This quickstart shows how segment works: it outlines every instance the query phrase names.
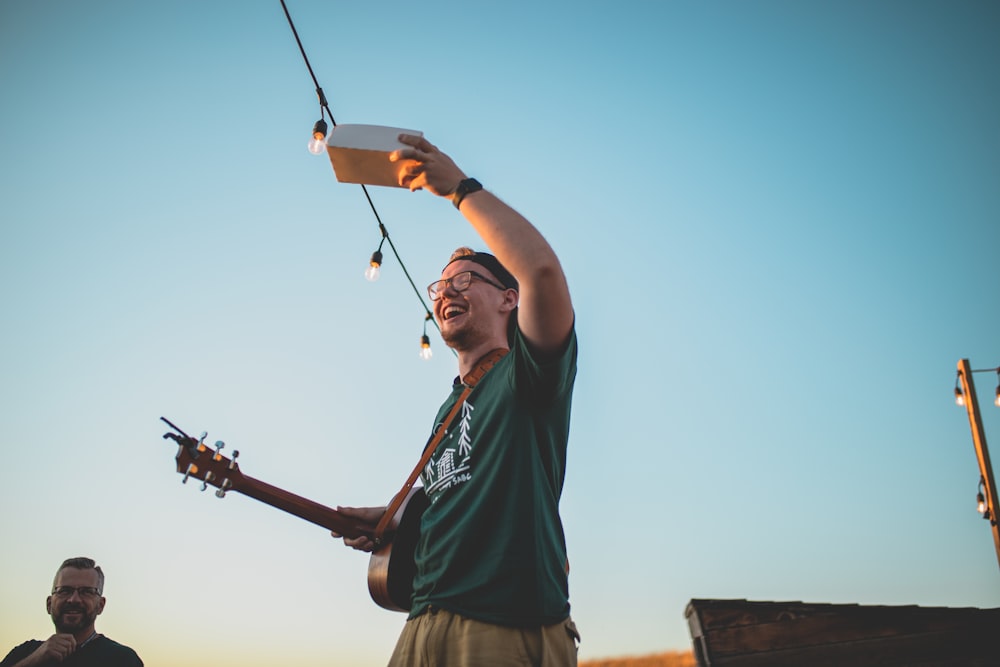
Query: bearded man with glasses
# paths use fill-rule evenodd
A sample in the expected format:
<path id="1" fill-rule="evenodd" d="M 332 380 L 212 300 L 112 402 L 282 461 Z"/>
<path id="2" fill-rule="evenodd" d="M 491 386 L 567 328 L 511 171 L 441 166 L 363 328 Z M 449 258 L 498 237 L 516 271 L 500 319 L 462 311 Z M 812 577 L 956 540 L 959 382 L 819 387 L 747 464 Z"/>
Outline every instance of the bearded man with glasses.
<path id="1" fill-rule="evenodd" d="M 107 600 L 103 595 L 105 575 L 92 558 L 78 557 L 65 560 L 55 574 L 51 595 L 46 600 L 46 608 L 55 626 L 56 633 L 44 641 L 29 640 L 12 649 L 0 664 L 0 667 L 26 667 L 59 664 L 71 667 L 143 667 L 143 662 L 133 649 L 118 643 L 97 632 L 95 626 L 96 618 L 104 609 Z"/>
<path id="2" fill-rule="evenodd" d="M 558 506 L 564 480 L 577 350 L 573 309 L 566 279 L 556 254 L 540 232 L 525 218 L 462 171 L 452 159 L 422 137 L 402 135 L 398 139 L 407 146 L 389 157 L 402 164 L 399 185 L 449 199 L 476 231 L 491 252 L 457 249 L 427 292 L 444 342 L 457 353 L 459 373 L 433 424 L 428 445 L 442 432 L 419 476 L 430 503 L 420 518 L 420 534 L 415 547 L 413 589 L 408 617 L 390 660 L 390 666 L 530 665 L 545 667 L 576 665 L 579 635 L 570 617 L 567 552 Z M 386 511 L 384 507 L 339 509 L 374 526 Z M 344 538 L 347 545 L 367 552 L 377 548 L 373 538 Z"/>

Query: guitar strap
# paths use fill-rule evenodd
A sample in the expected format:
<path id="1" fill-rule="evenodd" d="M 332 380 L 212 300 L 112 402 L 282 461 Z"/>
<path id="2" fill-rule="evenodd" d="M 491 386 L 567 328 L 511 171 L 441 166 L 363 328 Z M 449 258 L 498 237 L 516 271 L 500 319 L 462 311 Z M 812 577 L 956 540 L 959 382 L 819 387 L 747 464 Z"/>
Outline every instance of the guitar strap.
<path id="1" fill-rule="evenodd" d="M 463 378 L 465 388 L 448 414 L 440 427 L 426 446 L 422 456 L 401 489 L 393 498 L 376 527 L 373 536 L 376 544 L 381 544 L 384 533 L 418 478 L 420 473 L 430 460 L 438 444 L 443 438 L 462 405 L 474 388 L 482 378 L 509 350 L 504 348 L 496 348 L 482 358 L 476 368 Z"/>

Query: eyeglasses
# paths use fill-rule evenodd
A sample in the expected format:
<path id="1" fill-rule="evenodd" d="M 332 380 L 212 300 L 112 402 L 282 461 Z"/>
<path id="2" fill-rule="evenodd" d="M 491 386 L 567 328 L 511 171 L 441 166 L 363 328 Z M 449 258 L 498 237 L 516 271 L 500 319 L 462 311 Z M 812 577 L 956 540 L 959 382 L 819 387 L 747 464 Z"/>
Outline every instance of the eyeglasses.
<path id="1" fill-rule="evenodd" d="M 77 587 L 71 586 L 60 586 L 53 589 L 53 594 L 59 597 L 63 597 L 67 598 L 72 597 L 74 593 L 78 593 L 80 597 L 95 597 L 100 595 L 100 591 L 96 587 L 86 586 Z"/>
<path id="2" fill-rule="evenodd" d="M 430 284 L 427 288 L 428 295 L 432 302 L 439 299 L 442 293 L 449 285 L 457 292 L 463 292 L 469 288 L 474 277 L 501 290 L 506 290 L 507 288 L 497 283 L 474 271 L 465 271 L 456 274 L 450 278 L 436 281 Z"/>

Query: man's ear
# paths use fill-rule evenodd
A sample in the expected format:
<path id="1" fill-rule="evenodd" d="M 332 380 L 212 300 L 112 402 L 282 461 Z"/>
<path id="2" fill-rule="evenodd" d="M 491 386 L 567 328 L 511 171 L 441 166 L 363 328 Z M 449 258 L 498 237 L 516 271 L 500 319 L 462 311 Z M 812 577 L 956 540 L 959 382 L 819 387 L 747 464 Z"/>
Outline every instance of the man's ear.
<path id="1" fill-rule="evenodd" d="M 47 613 L 51 615 L 51 607 L 52 597 L 51 595 L 46 598 L 46 609 Z"/>
<path id="2" fill-rule="evenodd" d="M 96 615 L 100 615 L 102 613 L 106 603 L 106 599 L 104 596 L 100 596 L 100 601 L 96 609 Z"/>
<path id="3" fill-rule="evenodd" d="M 511 312 L 518 306 L 519 298 L 519 291 L 512 289 L 506 289 L 503 294 L 504 298 L 502 305 L 503 312 Z"/>

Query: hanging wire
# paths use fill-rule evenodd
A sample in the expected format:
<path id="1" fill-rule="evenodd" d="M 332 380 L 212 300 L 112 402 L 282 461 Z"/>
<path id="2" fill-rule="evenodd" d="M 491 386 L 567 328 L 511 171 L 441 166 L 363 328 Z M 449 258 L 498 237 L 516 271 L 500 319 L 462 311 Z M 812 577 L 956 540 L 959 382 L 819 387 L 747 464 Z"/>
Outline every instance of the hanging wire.
<path id="1" fill-rule="evenodd" d="M 321 114 L 325 111 L 329 117 L 332 125 L 336 127 L 336 123 L 331 112 L 330 112 L 328 103 L 312 68 L 287 7 L 285 1 L 281 0 L 281 4 L 284 12 L 305 64 L 313 81 L 321 108 Z"/>
<path id="2" fill-rule="evenodd" d="M 427 319 L 440 331 L 440 327 L 434 319 L 431 311 L 426 304 L 420 290 L 416 285 L 381 219 L 365 185 L 361 184 L 362 189 L 376 220 L 383 241 L 387 241 L 394 256 L 402 269 L 404 274 L 421 304 L 425 314 L 425 328 Z M 280 0 L 284 13 L 314 85 L 321 108 L 321 117 L 324 113 L 330 120 L 331 125 L 335 128 L 337 124 L 329 108 L 329 104 L 312 68 L 287 7 L 285 0 Z"/>

